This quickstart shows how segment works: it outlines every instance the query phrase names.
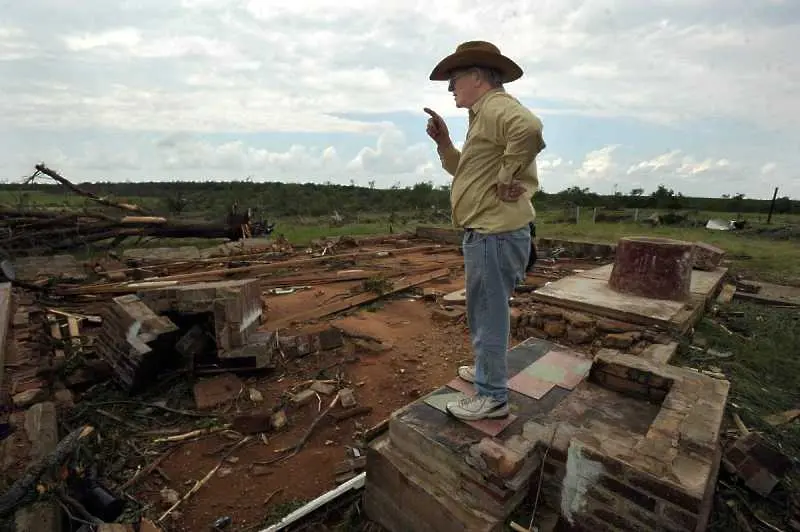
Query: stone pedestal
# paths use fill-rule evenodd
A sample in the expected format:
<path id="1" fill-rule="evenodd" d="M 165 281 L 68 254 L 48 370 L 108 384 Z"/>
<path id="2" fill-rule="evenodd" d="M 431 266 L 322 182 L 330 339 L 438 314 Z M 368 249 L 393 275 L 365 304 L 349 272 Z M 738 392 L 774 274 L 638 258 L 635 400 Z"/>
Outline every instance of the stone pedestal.
<path id="1" fill-rule="evenodd" d="M 661 300 L 688 301 L 690 297 L 690 290 L 695 248 L 694 243 L 662 238 L 638 237 L 626 237 L 619 240 L 614 266 L 609 281 L 609 287 L 618 292 Z"/>

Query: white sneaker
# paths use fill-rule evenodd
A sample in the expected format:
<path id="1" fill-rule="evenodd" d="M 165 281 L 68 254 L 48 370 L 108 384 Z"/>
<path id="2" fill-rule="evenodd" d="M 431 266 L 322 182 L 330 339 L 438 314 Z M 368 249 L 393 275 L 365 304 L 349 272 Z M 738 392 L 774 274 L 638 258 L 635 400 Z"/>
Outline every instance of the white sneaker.
<path id="1" fill-rule="evenodd" d="M 475 366 L 462 366 L 458 368 L 458 376 L 462 379 L 470 383 L 474 383 L 476 378 L 475 373 Z"/>
<path id="2" fill-rule="evenodd" d="M 507 417 L 509 413 L 508 404 L 505 402 L 501 402 L 487 396 L 474 395 L 476 396 L 465 397 L 456 402 L 451 402 L 446 405 L 447 411 L 452 415 L 460 419 L 467 421 L 475 421 L 488 418 L 493 419 Z"/>

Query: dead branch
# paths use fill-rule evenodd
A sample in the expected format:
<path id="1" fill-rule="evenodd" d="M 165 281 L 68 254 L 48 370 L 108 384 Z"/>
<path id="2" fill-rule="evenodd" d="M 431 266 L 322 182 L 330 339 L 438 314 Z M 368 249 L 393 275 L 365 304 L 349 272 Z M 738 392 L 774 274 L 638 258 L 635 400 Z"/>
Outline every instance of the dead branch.
<path id="1" fill-rule="evenodd" d="M 120 491 L 124 491 L 134 485 L 139 479 L 144 477 L 160 466 L 160 463 L 173 453 L 174 448 L 172 448 L 161 454 L 161 455 L 144 467 L 140 469 L 128 480 L 120 487 Z"/>
<path id="2" fill-rule="evenodd" d="M 147 214 L 146 210 L 137 205 L 113 202 L 104 198 L 98 196 L 92 192 L 86 191 L 75 185 L 65 178 L 60 175 L 55 171 L 48 168 L 43 164 L 37 164 L 35 167 L 36 171 L 49 177 L 77 194 L 81 196 L 86 197 L 103 205 L 137 213 Z"/>
<path id="3" fill-rule="evenodd" d="M 132 405 L 143 407 L 150 407 L 160 409 L 164 411 L 190 417 L 196 417 L 200 418 L 211 417 L 218 417 L 216 414 L 176 409 L 156 403 L 151 403 L 127 400 L 118 400 L 112 401 L 95 402 L 88 405 L 90 406 L 97 407 L 102 406 L 117 405 L 121 404 Z"/>
<path id="4" fill-rule="evenodd" d="M 80 441 L 84 439 L 94 432 L 94 428 L 88 425 L 75 429 L 63 438 L 52 452 L 29 465 L 24 475 L 15 482 L 7 492 L 0 497 L 0 515 L 4 515 L 13 510 L 17 505 L 32 489 L 43 473 L 48 469 L 62 463 L 67 456 L 74 451 Z"/>
<path id="5" fill-rule="evenodd" d="M 295 445 L 288 447 L 276 450 L 275 453 L 284 453 L 290 451 L 292 453 L 285 458 L 289 458 L 298 452 L 303 447 L 310 437 L 317 425 L 327 416 L 330 411 L 338 402 L 340 398 L 341 392 L 337 392 L 337 393 L 329 405 L 315 419 L 309 427 L 303 436 Z"/>
<path id="6" fill-rule="evenodd" d="M 169 443 L 180 442 L 195 438 L 199 436 L 203 436 L 226 430 L 230 428 L 231 424 L 227 424 L 220 427 L 201 429 L 194 430 L 186 433 L 160 438 L 153 440 L 154 443 Z"/>

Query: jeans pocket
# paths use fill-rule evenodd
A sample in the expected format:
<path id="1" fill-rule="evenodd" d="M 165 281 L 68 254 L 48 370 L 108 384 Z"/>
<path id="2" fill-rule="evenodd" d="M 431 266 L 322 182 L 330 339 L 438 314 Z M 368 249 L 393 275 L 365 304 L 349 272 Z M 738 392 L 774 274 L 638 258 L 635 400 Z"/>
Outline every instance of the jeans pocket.
<path id="1" fill-rule="evenodd" d="M 487 239 L 489 235 L 484 233 L 479 233 L 475 231 L 466 231 L 462 243 L 463 247 L 471 247 L 479 245 Z"/>

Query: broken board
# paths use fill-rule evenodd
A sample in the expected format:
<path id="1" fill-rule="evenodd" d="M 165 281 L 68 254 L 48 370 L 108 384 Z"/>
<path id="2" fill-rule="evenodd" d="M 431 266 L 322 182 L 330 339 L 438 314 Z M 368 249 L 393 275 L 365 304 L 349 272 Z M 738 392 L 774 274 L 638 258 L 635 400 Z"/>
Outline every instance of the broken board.
<path id="1" fill-rule="evenodd" d="M 696 270 L 692 272 L 690 300 L 686 302 L 654 299 L 616 292 L 608 286 L 608 281 L 613 265 L 609 264 L 560 279 L 536 290 L 531 295 L 533 300 L 565 308 L 583 311 L 610 318 L 637 324 L 684 332 L 690 328 L 702 314 L 703 309 L 717 291 L 727 271 L 724 267 L 710 272 Z"/>

